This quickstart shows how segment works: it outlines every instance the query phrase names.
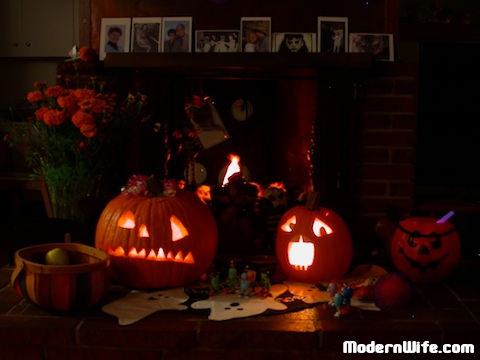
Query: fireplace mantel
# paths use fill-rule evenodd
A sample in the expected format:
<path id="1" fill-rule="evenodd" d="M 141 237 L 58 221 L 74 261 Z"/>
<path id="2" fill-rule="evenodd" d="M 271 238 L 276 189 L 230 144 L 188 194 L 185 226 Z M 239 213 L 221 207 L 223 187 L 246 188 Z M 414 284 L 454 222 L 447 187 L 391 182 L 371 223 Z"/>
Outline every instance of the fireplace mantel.
<path id="1" fill-rule="evenodd" d="M 256 53 L 252 54 L 246 53 L 227 54 L 193 53 L 157 53 L 153 54 L 133 53 L 107 53 L 105 60 L 105 68 L 150 68 L 167 69 L 181 72 L 186 69 L 193 70 L 211 69 L 232 70 L 260 70 L 268 74 L 275 73 L 280 76 L 293 75 L 301 68 L 303 75 L 315 75 L 319 69 L 331 70 L 336 69 L 352 70 L 357 69 L 369 69 L 372 65 L 372 55 L 364 53 L 310 53 L 302 54 Z"/>

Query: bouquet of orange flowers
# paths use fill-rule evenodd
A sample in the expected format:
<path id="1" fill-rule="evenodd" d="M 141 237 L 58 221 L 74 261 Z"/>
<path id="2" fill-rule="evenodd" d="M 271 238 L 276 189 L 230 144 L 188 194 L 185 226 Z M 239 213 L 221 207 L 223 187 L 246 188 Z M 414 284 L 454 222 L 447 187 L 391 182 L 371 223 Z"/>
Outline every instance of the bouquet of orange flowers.
<path id="1" fill-rule="evenodd" d="M 70 89 L 61 85 L 49 86 L 44 82 L 34 82 L 35 90 L 28 93 L 27 98 L 36 108 L 33 126 L 34 132 L 37 136 L 37 141 L 26 143 L 28 159 L 34 170 L 38 174 L 43 173 L 48 184 L 73 180 L 89 179 L 107 170 L 115 164 L 115 156 L 125 145 L 128 128 L 136 119 L 144 116 L 146 97 L 141 94 L 134 95 L 130 94 L 122 101 L 117 101 L 115 94 L 106 94 L 101 92 L 101 85 L 97 90 L 93 79 L 91 88 Z"/>

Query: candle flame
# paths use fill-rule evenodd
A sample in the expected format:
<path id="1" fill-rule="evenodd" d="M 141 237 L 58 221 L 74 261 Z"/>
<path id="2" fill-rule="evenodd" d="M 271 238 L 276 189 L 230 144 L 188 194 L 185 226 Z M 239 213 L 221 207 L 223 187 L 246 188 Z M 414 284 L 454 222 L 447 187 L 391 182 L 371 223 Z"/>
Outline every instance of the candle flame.
<path id="1" fill-rule="evenodd" d="M 240 159 L 240 157 L 234 154 L 230 155 L 230 163 L 226 169 L 224 177 L 222 184 L 224 186 L 228 183 L 228 179 L 233 175 L 240 172 L 241 171 L 239 163 Z"/>

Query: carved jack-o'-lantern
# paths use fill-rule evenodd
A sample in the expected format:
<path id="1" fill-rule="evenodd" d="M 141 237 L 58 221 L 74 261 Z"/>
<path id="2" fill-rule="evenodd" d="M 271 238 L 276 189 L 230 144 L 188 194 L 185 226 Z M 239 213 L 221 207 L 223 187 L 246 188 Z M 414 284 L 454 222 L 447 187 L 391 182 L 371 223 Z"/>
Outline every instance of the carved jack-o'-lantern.
<path id="1" fill-rule="evenodd" d="M 461 254 L 461 247 L 459 238 L 452 223 L 447 221 L 439 223 L 435 218 L 412 217 L 402 220 L 394 235 L 391 244 L 391 256 L 394 264 L 398 270 L 413 281 L 421 283 L 429 283 L 441 280 L 448 276 L 454 269 L 460 260 Z"/>
<path id="2" fill-rule="evenodd" d="M 111 255 L 111 267 L 113 275 L 119 282 L 134 288 L 149 289 L 181 286 L 202 276 L 208 269 L 212 262 L 216 252 L 218 237 L 215 219 L 209 209 L 195 194 L 182 190 L 177 190 L 174 197 L 148 197 L 122 194 L 113 199 L 105 208 L 99 219 L 96 232 L 96 246 Z"/>
<path id="3" fill-rule="evenodd" d="M 341 276 L 348 270 L 352 259 L 352 242 L 347 226 L 339 215 L 330 209 L 312 206 L 308 202 L 306 206 L 297 206 L 287 211 L 281 218 L 276 237 L 276 255 L 280 266 L 289 279 L 307 283 L 317 283 L 321 281 L 328 281 Z"/>

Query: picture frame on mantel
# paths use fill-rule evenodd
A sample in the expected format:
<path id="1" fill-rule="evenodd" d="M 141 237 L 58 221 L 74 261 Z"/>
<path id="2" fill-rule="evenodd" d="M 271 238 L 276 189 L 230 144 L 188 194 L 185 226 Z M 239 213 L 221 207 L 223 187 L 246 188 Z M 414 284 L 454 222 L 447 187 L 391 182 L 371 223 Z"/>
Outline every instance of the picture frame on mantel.
<path id="1" fill-rule="evenodd" d="M 99 52 L 99 59 L 104 60 L 107 53 L 121 53 L 130 51 L 130 40 L 131 18 L 102 18 L 101 21 L 100 47 Z"/>
<path id="2" fill-rule="evenodd" d="M 162 35 L 162 17 L 132 17 L 131 42 L 131 52 L 136 53 L 158 53 L 161 51 Z"/>
<path id="3" fill-rule="evenodd" d="M 234 53 L 239 52 L 240 44 L 239 45 L 240 31 L 238 30 L 199 30 L 195 32 L 195 52 L 200 53 Z"/>
<path id="4" fill-rule="evenodd" d="M 246 53 L 261 52 L 271 52 L 271 17 L 242 17 L 241 20 L 241 51 Z"/>
<path id="5" fill-rule="evenodd" d="M 371 33 L 351 33 L 349 40 L 350 52 L 355 53 L 371 53 L 374 60 L 381 61 L 394 61 L 394 49 L 393 34 Z"/>
<path id="6" fill-rule="evenodd" d="M 274 33 L 273 38 L 272 51 L 282 53 L 307 53 L 316 52 L 316 33 L 307 33 L 289 32 L 284 33 Z"/>
<path id="7" fill-rule="evenodd" d="M 163 20 L 162 52 L 180 52 L 184 53 L 188 52 L 192 52 L 192 17 L 164 17 Z"/>
<path id="8" fill-rule="evenodd" d="M 318 19 L 318 52 L 343 53 L 348 52 L 348 17 L 324 17 L 320 16 Z"/>

